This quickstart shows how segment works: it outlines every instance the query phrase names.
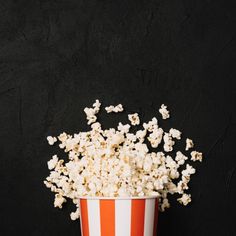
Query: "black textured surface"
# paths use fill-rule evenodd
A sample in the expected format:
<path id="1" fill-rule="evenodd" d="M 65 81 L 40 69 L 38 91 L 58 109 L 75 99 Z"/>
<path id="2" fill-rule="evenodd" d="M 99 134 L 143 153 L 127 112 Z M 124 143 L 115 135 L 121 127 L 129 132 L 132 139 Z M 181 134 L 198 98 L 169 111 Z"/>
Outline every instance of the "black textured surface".
<path id="1" fill-rule="evenodd" d="M 68 203 L 63 210 L 53 209 L 53 195 L 41 183 L 48 173 L 46 162 L 57 149 L 47 146 L 46 135 L 56 135 L 63 131 L 70 133 L 86 128 L 86 123 L 83 108 L 98 98 L 106 105 L 117 103 L 123 103 L 127 112 L 139 111 L 146 120 L 157 114 L 158 107 L 163 103 L 168 105 L 172 114 L 172 119 L 160 123 L 178 128 L 184 132 L 184 137 L 188 136 L 194 138 L 197 148 L 205 153 L 204 163 L 195 165 L 199 168 L 191 183 L 192 204 L 185 208 L 172 201 L 172 208 L 159 216 L 158 236 L 178 235 L 185 236 L 236 236 L 235 220 L 236 216 L 236 176 L 235 145 L 236 135 L 235 82 L 235 30 L 236 16 L 233 5 L 228 1 L 195 0 L 171 1 L 49 1 L 1 1 L 0 6 L 0 183 L 1 190 L 0 199 L 0 235 L 6 236 L 23 235 L 41 236 L 46 235 L 79 235 L 79 222 L 70 222 L 69 212 L 75 208 Z M 101 119 L 107 126 L 115 124 L 123 115 L 111 116 L 101 115 Z"/>

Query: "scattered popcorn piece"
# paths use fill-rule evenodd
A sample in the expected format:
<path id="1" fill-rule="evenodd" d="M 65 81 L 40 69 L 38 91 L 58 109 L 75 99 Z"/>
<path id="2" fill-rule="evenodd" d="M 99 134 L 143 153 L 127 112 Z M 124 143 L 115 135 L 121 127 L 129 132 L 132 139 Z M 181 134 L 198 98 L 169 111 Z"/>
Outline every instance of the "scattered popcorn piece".
<path id="1" fill-rule="evenodd" d="M 182 197 L 177 199 L 179 202 L 185 206 L 189 204 L 191 201 L 191 195 L 189 194 L 183 194 Z"/>
<path id="2" fill-rule="evenodd" d="M 75 212 L 71 212 L 71 214 L 70 215 L 72 221 L 73 219 L 73 221 L 79 218 L 80 217 L 79 212 L 79 208 L 77 208 Z"/>
<path id="3" fill-rule="evenodd" d="M 175 159 L 177 161 L 179 165 L 183 165 L 188 158 L 188 157 L 184 155 L 181 151 L 177 151 Z"/>
<path id="4" fill-rule="evenodd" d="M 184 180 L 179 181 L 177 185 L 176 192 L 180 194 L 183 194 L 184 192 L 184 190 L 188 190 L 189 189 L 188 184 L 188 183 L 190 179 L 184 178 L 182 179 Z"/>
<path id="5" fill-rule="evenodd" d="M 194 161 L 198 161 L 202 162 L 202 158 L 203 156 L 201 152 L 193 151 L 191 153 L 191 160 Z"/>
<path id="6" fill-rule="evenodd" d="M 138 114 L 139 113 L 135 113 L 133 114 L 129 114 L 128 117 L 129 121 L 130 119 L 131 124 L 135 126 L 135 125 L 139 125 L 140 124 L 140 120 Z"/>
<path id="7" fill-rule="evenodd" d="M 53 145 L 57 140 L 57 138 L 56 137 L 48 136 L 47 138 L 49 145 Z"/>
<path id="8" fill-rule="evenodd" d="M 156 117 L 153 117 L 152 120 L 147 123 L 143 123 L 143 125 L 144 129 L 149 131 L 150 132 L 154 131 L 153 130 L 158 128 L 158 121 Z"/>
<path id="9" fill-rule="evenodd" d="M 66 203 L 66 200 L 62 195 L 58 194 L 56 194 L 55 197 L 54 203 L 54 207 L 62 208 L 62 205 L 65 201 Z"/>
<path id="10" fill-rule="evenodd" d="M 168 119 L 170 117 L 169 112 L 167 109 L 167 106 L 163 104 L 162 104 L 160 109 L 159 110 L 160 114 L 162 115 L 162 119 Z"/>
<path id="11" fill-rule="evenodd" d="M 169 152 L 171 152 L 173 150 L 173 146 L 175 143 L 172 139 L 171 135 L 169 133 L 165 133 L 163 138 L 164 142 L 164 151 Z"/>
<path id="12" fill-rule="evenodd" d="M 186 140 L 186 145 L 185 150 L 187 151 L 192 148 L 194 147 L 194 145 L 193 140 L 192 140 L 188 138 Z"/>
<path id="13" fill-rule="evenodd" d="M 182 171 L 182 176 L 186 177 L 187 176 L 191 176 L 189 175 L 195 174 L 196 171 L 191 165 L 187 164 L 186 167 L 186 169 Z"/>
<path id="14" fill-rule="evenodd" d="M 58 159 L 57 155 L 53 155 L 51 161 L 50 159 L 47 163 L 48 165 L 48 169 L 51 170 L 55 168 L 58 162 Z"/>
<path id="15" fill-rule="evenodd" d="M 140 142 L 143 142 L 147 133 L 147 131 L 145 130 L 138 130 L 136 133 L 136 137 L 138 138 Z"/>
<path id="16" fill-rule="evenodd" d="M 61 133 L 58 137 L 58 140 L 62 142 L 65 142 L 67 139 L 68 138 L 66 133 L 65 132 Z"/>
<path id="17" fill-rule="evenodd" d="M 96 99 L 94 104 L 93 105 L 95 113 L 98 113 L 100 109 L 101 104 L 99 100 L 97 99 Z"/>
<path id="18" fill-rule="evenodd" d="M 156 128 L 158 129 L 154 129 L 152 133 L 149 135 L 148 139 L 150 143 L 153 148 L 157 148 L 160 143 L 161 143 L 163 135 L 164 132 L 162 128 Z"/>
<path id="19" fill-rule="evenodd" d="M 105 107 L 105 110 L 108 112 L 106 113 L 110 113 L 113 112 L 114 108 L 114 106 L 112 105 L 108 107 Z"/>
<path id="20" fill-rule="evenodd" d="M 109 105 L 111 106 L 105 107 L 105 110 L 108 112 L 106 113 L 116 112 L 114 113 L 122 112 L 124 110 L 122 104 L 118 104 L 117 106 Z"/>
<path id="21" fill-rule="evenodd" d="M 101 124 L 98 122 L 96 122 L 91 125 L 92 130 L 97 130 L 95 131 L 101 130 Z"/>
<path id="22" fill-rule="evenodd" d="M 123 125 L 120 121 L 117 128 L 119 131 L 120 131 L 124 133 L 128 133 L 130 128 L 130 125 L 129 124 Z"/>
<path id="23" fill-rule="evenodd" d="M 181 138 L 181 132 L 179 130 L 171 128 L 169 131 L 169 133 L 172 137 L 177 139 L 180 140 Z"/>
<path id="24" fill-rule="evenodd" d="M 164 198 L 162 203 L 161 206 L 161 211 L 164 212 L 166 208 L 169 208 L 170 206 L 169 202 L 167 198 Z"/>
<path id="25" fill-rule="evenodd" d="M 96 115 L 100 110 L 101 103 L 100 103 L 98 99 L 96 99 L 94 105 L 93 103 L 93 108 L 88 108 L 87 106 L 84 110 L 85 113 L 87 117 L 85 118 L 88 120 L 87 124 L 89 125 L 95 122 L 96 122 L 97 118 Z"/>

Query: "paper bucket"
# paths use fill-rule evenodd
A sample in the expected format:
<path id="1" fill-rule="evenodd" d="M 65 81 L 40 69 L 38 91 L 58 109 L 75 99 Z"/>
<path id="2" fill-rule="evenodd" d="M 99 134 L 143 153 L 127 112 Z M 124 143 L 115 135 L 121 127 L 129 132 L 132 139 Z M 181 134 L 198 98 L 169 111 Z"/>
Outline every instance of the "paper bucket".
<path id="1" fill-rule="evenodd" d="M 80 213 L 81 235 L 84 236 L 156 236 L 157 223 L 158 213 L 158 197 L 119 197 L 115 198 L 109 197 L 80 197 Z"/>

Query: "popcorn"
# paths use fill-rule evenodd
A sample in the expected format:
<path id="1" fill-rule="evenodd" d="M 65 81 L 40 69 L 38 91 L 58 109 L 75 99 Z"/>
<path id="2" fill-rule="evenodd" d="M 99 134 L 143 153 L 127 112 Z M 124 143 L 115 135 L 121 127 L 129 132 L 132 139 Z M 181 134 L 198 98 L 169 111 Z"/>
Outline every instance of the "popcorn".
<path id="1" fill-rule="evenodd" d="M 189 194 L 183 194 L 182 197 L 177 199 L 179 202 L 185 206 L 189 204 L 191 201 L 191 195 Z"/>
<path id="2" fill-rule="evenodd" d="M 137 131 L 135 137 L 136 135 L 136 139 L 137 137 L 141 143 L 142 142 L 145 140 L 145 135 L 146 137 L 147 131 L 145 130 L 139 130 Z"/>
<path id="3" fill-rule="evenodd" d="M 169 112 L 167 109 L 167 106 L 163 104 L 162 103 L 160 110 L 159 108 L 159 112 L 162 116 L 162 119 L 168 119 L 170 117 Z"/>
<path id="4" fill-rule="evenodd" d="M 170 182 L 167 184 L 167 187 L 170 194 L 172 194 L 176 193 L 177 187 L 174 183 Z"/>
<path id="5" fill-rule="evenodd" d="M 106 107 L 105 106 L 105 110 L 108 112 L 106 113 L 116 112 L 114 113 L 122 112 L 123 111 L 123 107 L 122 104 L 118 104 L 117 106 L 113 106 L 113 105 Z"/>
<path id="6" fill-rule="evenodd" d="M 62 142 L 65 142 L 67 139 L 67 134 L 64 132 L 62 133 L 58 136 L 58 140 Z"/>
<path id="7" fill-rule="evenodd" d="M 171 169 L 177 169 L 178 168 L 178 164 L 173 160 L 171 156 L 167 155 L 166 158 L 165 163 L 166 161 L 166 167 L 169 167 Z"/>
<path id="8" fill-rule="evenodd" d="M 79 208 L 77 208 L 75 212 L 71 212 L 70 217 L 71 217 L 71 221 L 72 219 L 73 221 L 79 218 Z"/>
<path id="9" fill-rule="evenodd" d="M 153 130 L 158 128 L 158 122 L 155 116 L 154 118 L 153 116 L 152 120 L 147 123 L 143 123 L 143 125 L 144 129 L 149 131 L 150 132 L 154 131 Z"/>
<path id="10" fill-rule="evenodd" d="M 85 118 L 88 120 L 87 124 L 89 125 L 93 123 L 97 120 L 96 114 L 99 112 L 101 104 L 97 98 L 94 104 L 93 103 L 93 108 L 88 108 L 87 106 L 84 110 L 84 113 L 85 111 L 87 117 Z"/>
<path id="11" fill-rule="evenodd" d="M 130 128 L 130 125 L 129 124 L 123 125 L 120 121 L 119 124 L 117 128 L 117 129 L 123 133 L 128 133 Z"/>
<path id="12" fill-rule="evenodd" d="M 170 206 L 169 202 L 167 198 L 164 198 L 162 203 L 161 206 L 161 210 L 162 212 L 166 210 L 165 209 L 170 207 Z"/>
<path id="13" fill-rule="evenodd" d="M 184 155 L 181 151 L 177 151 L 175 159 L 177 161 L 179 165 L 183 165 L 188 158 L 188 157 Z"/>
<path id="14" fill-rule="evenodd" d="M 94 123 L 91 125 L 92 130 L 96 130 L 97 131 L 101 130 L 101 124 L 98 122 Z"/>
<path id="15" fill-rule="evenodd" d="M 181 132 L 179 130 L 171 128 L 169 131 L 169 133 L 172 137 L 177 139 L 180 140 L 181 138 Z"/>
<path id="16" fill-rule="evenodd" d="M 47 162 L 49 163 L 47 163 L 48 165 L 48 169 L 51 170 L 55 168 L 58 162 L 58 158 L 57 155 L 53 155 L 51 160 Z"/>
<path id="17" fill-rule="evenodd" d="M 124 140 L 124 135 L 120 133 L 117 133 L 113 135 L 110 141 L 110 144 L 113 146 L 117 146 L 123 142 Z"/>
<path id="18" fill-rule="evenodd" d="M 144 154 L 148 152 L 148 150 L 147 145 L 139 142 L 137 143 L 135 143 L 135 147 L 136 151 L 140 153 L 140 154 Z"/>
<path id="19" fill-rule="evenodd" d="M 164 132 L 162 128 L 156 128 L 158 129 L 154 129 L 152 133 L 149 135 L 148 139 L 150 143 L 153 148 L 157 148 L 159 144 L 160 144 L 162 140 L 163 132 Z"/>
<path id="20" fill-rule="evenodd" d="M 164 151 L 169 152 L 171 152 L 173 150 L 173 146 L 175 143 L 172 139 L 171 135 L 169 133 L 165 133 L 163 138 L 164 140 Z"/>
<path id="21" fill-rule="evenodd" d="M 158 126 L 158 120 L 154 116 L 150 121 L 142 123 L 142 128 L 134 132 L 130 131 L 131 125 L 139 125 L 140 121 L 138 113 L 128 115 L 131 124 L 123 124 L 119 122 L 116 128 L 103 129 L 96 116 L 100 109 L 101 103 L 97 99 L 91 108 L 86 107 L 84 110 L 86 114 L 87 124 L 92 128 L 88 131 L 70 135 L 64 132 L 56 137 L 47 137 L 49 144 L 53 145 L 58 139 L 60 148 L 64 150 L 68 156 L 68 160 L 59 159 L 58 155 L 53 155 L 47 164 L 51 174 L 44 181 L 45 186 L 55 194 L 54 207 L 62 208 L 63 204 L 70 198 L 76 206 L 76 210 L 70 214 L 71 221 L 79 218 L 79 200 L 81 196 L 113 197 L 150 196 L 158 196 L 160 201 L 159 207 L 162 212 L 171 206 L 168 198 L 169 194 L 181 194 L 182 196 L 177 199 L 181 204 L 186 205 L 191 201 L 191 195 L 184 193 L 189 189 L 188 184 L 192 176 L 196 171 L 192 166 L 187 163 L 188 159 L 181 151 L 177 151 L 174 157 L 163 152 L 169 153 L 174 150 L 175 141 L 173 139 L 181 140 L 181 133 L 178 129 L 171 128 L 168 133 Z M 123 107 L 120 103 L 119 105 L 106 107 L 107 113 L 123 111 Z M 202 160 L 202 153 L 194 151 L 191 154 L 191 161 Z M 160 112 L 165 120 L 169 117 L 169 112 L 163 103 Z M 186 163 L 186 167 L 180 172 L 178 168 Z M 192 142 L 188 141 L 188 149 Z M 156 152 L 156 148 L 162 149 Z M 159 145 L 163 142 L 163 146 Z"/>
<path id="22" fill-rule="evenodd" d="M 56 137 L 48 136 L 47 138 L 49 145 L 53 145 L 57 140 L 57 138 Z"/>
<path id="23" fill-rule="evenodd" d="M 152 158 L 149 156 L 147 156 L 144 161 L 143 168 L 143 170 L 148 172 L 151 171 L 152 167 Z"/>
<path id="24" fill-rule="evenodd" d="M 194 144 L 192 140 L 188 138 L 186 140 L 186 146 L 185 150 L 188 151 L 189 149 L 194 147 Z"/>
<path id="25" fill-rule="evenodd" d="M 159 190 L 162 190 L 164 188 L 164 184 L 162 180 L 160 179 L 158 179 L 154 181 L 154 187 Z"/>
<path id="26" fill-rule="evenodd" d="M 201 152 L 193 151 L 191 153 L 191 160 L 194 161 L 198 161 L 202 162 L 202 158 L 203 156 Z"/>
<path id="27" fill-rule="evenodd" d="M 183 194 L 184 192 L 184 190 L 188 190 L 189 189 L 188 185 L 189 179 L 185 178 L 182 179 L 184 180 L 179 181 L 177 185 L 176 192 L 180 194 Z"/>
<path id="28" fill-rule="evenodd" d="M 129 113 L 128 118 L 131 122 L 131 124 L 135 126 L 135 125 L 139 125 L 140 124 L 140 120 L 138 114 L 139 113 L 133 113 L 135 114 L 130 114 Z"/>
<path id="29" fill-rule="evenodd" d="M 187 177 L 185 176 L 189 176 L 195 173 L 196 171 L 193 167 L 188 164 L 186 165 L 186 169 L 182 171 L 182 176 Z"/>
<path id="30" fill-rule="evenodd" d="M 66 203 L 66 200 L 62 195 L 58 194 L 55 195 L 54 205 L 55 207 L 62 208 L 62 205 L 65 201 Z"/>

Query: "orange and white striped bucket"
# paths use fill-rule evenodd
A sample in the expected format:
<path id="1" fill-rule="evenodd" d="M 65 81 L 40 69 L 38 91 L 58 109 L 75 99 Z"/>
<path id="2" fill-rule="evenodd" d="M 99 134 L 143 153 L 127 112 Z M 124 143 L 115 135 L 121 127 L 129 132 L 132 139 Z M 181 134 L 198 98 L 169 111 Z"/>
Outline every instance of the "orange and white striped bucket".
<path id="1" fill-rule="evenodd" d="M 151 197 L 146 197 L 113 197 L 80 197 L 80 220 L 81 230 L 82 236 L 156 236 L 157 227 L 158 209 L 158 197 Z"/>

